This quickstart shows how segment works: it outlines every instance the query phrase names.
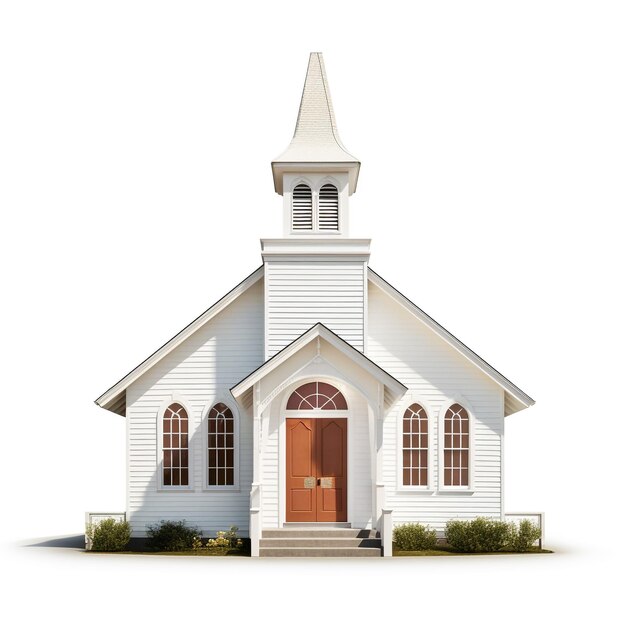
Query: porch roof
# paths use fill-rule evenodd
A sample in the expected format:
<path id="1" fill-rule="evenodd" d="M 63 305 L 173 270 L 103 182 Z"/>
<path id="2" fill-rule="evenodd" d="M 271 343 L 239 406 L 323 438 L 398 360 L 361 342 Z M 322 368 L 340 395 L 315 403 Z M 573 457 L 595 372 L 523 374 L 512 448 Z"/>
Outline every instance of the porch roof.
<path id="1" fill-rule="evenodd" d="M 240 398 L 259 381 L 313 341 L 319 338 L 324 340 L 368 373 L 385 387 L 385 404 L 389 406 L 405 394 L 408 388 L 394 377 L 362 353 L 321 323 L 317 323 L 295 340 L 273 356 L 230 389 L 236 400 Z"/>

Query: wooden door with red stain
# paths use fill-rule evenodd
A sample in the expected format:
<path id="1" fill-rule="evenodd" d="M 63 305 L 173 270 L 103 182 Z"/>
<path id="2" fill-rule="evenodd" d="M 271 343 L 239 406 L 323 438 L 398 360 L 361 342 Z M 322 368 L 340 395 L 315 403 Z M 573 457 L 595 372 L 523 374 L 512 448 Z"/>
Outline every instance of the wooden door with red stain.
<path id="1" fill-rule="evenodd" d="M 287 491 L 286 514 L 286 522 L 338 522 L 347 521 L 347 418 L 287 418 L 286 423 L 286 487 Z"/>

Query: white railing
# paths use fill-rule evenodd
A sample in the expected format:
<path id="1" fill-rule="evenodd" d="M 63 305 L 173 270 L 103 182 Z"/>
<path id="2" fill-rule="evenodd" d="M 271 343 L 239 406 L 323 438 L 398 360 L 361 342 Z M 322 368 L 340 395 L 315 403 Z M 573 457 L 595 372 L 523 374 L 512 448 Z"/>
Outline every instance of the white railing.
<path id="1" fill-rule="evenodd" d="M 543 548 L 545 531 L 545 517 L 544 513 L 506 513 L 504 517 L 506 522 L 516 522 L 518 523 L 523 520 L 528 520 L 539 527 L 541 531 L 541 536 L 536 544 L 541 549 Z"/>
<path id="2" fill-rule="evenodd" d="M 126 521 L 126 513 L 124 512 L 119 513 L 89 512 L 85 512 L 85 550 L 91 550 L 92 546 L 91 541 L 87 535 L 87 527 L 92 524 L 97 524 L 107 519 L 113 519 L 116 521 Z"/>

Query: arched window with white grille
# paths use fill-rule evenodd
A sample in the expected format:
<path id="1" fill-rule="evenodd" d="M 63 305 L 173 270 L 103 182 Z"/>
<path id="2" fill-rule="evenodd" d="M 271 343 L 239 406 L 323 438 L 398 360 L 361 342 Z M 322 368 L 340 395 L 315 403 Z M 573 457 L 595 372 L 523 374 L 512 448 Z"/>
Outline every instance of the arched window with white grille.
<path id="1" fill-rule="evenodd" d="M 288 410 L 347 410 L 348 408 L 344 395 L 336 388 L 328 383 L 320 382 L 311 382 L 300 386 L 290 395 L 286 408 Z"/>
<path id="2" fill-rule="evenodd" d="M 167 487 L 181 487 L 189 485 L 189 421 L 187 412 L 181 404 L 173 403 L 167 407 L 163 415 L 162 422 L 162 486 Z"/>
<path id="3" fill-rule="evenodd" d="M 325 184 L 320 188 L 318 199 L 318 229 L 321 231 L 339 231 L 339 200 L 337 187 L 331 184 Z"/>
<path id="4" fill-rule="evenodd" d="M 311 231 L 313 228 L 313 205 L 311 188 L 308 185 L 301 183 L 294 188 L 292 196 L 292 231 Z"/>
<path id="5" fill-rule="evenodd" d="M 424 487 L 428 485 L 429 448 L 428 439 L 428 417 L 423 407 L 419 404 L 413 403 L 404 411 L 402 422 L 402 485 L 407 486 L 415 486 Z"/>
<path id="6" fill-rule="evenodd" d="M 456 402 L 446 410 L 444 421 L 443 469 L 444 475 L 443 486 L 448 487 L 469 487 L 470 477 L 470 419 L 467 409 Z"/>
<path id="7" fill-rule="evenodd" d="M 233 487 L 236 482 L 236 437 L 237 431 L 233 411 L 224 403 L 218 402 L 210 409 L 207 419 L 207 483 L 208 487 Z"/>

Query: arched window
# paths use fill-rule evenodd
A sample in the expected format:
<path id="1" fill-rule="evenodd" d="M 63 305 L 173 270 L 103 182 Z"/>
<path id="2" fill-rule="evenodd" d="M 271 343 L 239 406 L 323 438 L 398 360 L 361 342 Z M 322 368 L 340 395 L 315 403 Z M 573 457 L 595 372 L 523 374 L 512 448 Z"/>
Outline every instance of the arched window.
<path id="1" fill-rule="evenodd" d="M 402 455 L 403 485 L 408 486 L 420 486 L 424 487 L 428 485 L 428 420 L 426 412 L 421 405 L 414 403 L 407 408 L 403 416 L 403 427 L 402 431 L 403 445 Z"/>
<path id="2" fill-rule="evenodd" d="M 332 385 L 322 382 L 311 382 L 298 387 L 291 395 L 287 404 L 287 410 L 347 410 L 347 403 L 342 393 Z"/>
<path id="3" fill-rule="evenodd" d="M 339 228 L 339 207 L 338 190 L 333 184 L 325 184 L 320 188 L 318 203 L 318 218 L 319 230 L 330 230 L 337 231 Z"/>
<path id="4" fill-rule="evenodd" d="M 294 231 L 299 230 L 312 230 L 313 223 L 312 193 L 309 186 L 305 184 L 299 184 L 293 189 L 292 204 L 292 228 Z"/>
<path id="5" fill-rule="evenodd" d="M 465 487 L 469 486 L 469 415 L 466 409 L 456 402 L 447 410 L 444 420 L 444 486 L 458 486 Z"/>
<path id="6" fill-rule="evenodd" d="M 162 433 L 163 445 L 162 449 L 163 457 L 163 486 L 188 486 L 189 482 L 188 425 L 188 413 L 180 403 L 172 403 L 165 411 L 163 416 Z"/>
<path id="7" fill-rule="evenodd" d="M 235 482 L 235 427 L 233 413 L 228 406 L 221 402 L 214 405 L 209 412 L 208 417 L 208 463 L 207 482 L 209 486 L 233 486 Z"/>

